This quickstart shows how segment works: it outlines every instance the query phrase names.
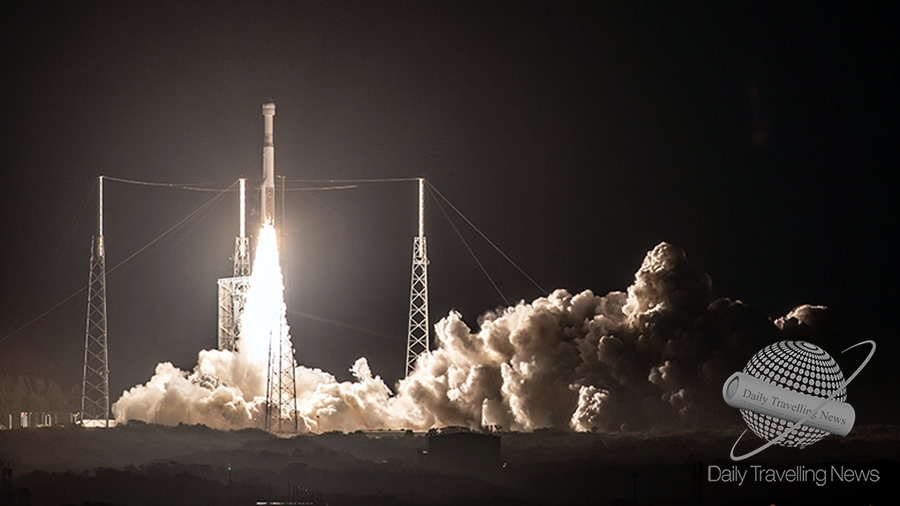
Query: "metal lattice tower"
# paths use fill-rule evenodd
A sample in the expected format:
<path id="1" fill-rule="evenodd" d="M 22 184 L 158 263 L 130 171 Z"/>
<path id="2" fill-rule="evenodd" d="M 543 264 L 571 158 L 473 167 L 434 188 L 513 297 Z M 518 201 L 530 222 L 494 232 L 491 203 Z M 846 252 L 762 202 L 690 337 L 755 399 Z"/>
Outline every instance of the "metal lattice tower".
<path id="1" fill-rule="evenodd" d="M 105 256 L 103 236 L 103 176 L 99 178 L 99 202 L 98 235 L 92 238 L 89 285 L 88 290 L 82 396 L 80 422 L 82 426 L 103 427 L 110 427 L 109 376 L 107 338 L 107 316 Z"/>
<path id="2" fill-rule="evenodd" d="M 249 283 L 250 269 L 250 256 L 249 239 L 246 234 L 246 180 L 242 177 L 239 181 L 240 187 L 239 235 L 235 239 L 234 262 L 233 278 L 219 278 L 218 283 L 218 348 L 221 350 L 238 351 L 241 334 L 241 319 L 244 310 Z"/>
<path id="3" fill-rule="evenodd" d="M 250 275 L 251 269 L 249 239 L 246 234 L 246 179 L 242 177 L 239 181 L 240 194 L 239 217 L 239 236 L 236 237 L 234 259 L 234 269 L 233 273 L 235 277 L 245 277 Z"/>
<path id="4" fill-rule="evenodd" d="M 296 395 L 295 361 L 292 344 L 286 331 L 286 327 L 283 323 L 278 330 L 278 335 L 270 334 L 267 382 L 267 395 L 265 419 L 265 430 L 278 433 L 293 432 L 298 432 L 298 419 Z"/>
<path id="5" fill-rule="evenodd" d="M 428 281 L 427 270 L 428 262 L 426 248 L 426 239 L 424 233 L 424 179 L 419 178 L 418 221 L 418 236 L 414 238 L 411 279 L 408 330 L 408 338 L 406 358 L 406 375 L 408 376 L 414 368 L 416 360 L 430 349 L 429 338 L 428 293 Z"/>

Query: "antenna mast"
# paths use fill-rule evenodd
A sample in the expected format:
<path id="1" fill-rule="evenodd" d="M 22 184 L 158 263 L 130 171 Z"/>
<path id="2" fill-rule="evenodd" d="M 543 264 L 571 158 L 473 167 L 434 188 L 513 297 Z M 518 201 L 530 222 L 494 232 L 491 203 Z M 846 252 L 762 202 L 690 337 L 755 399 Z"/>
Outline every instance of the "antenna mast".
<path id="1" fill-rule="evenodd" d="M 427 269 L 428 263 L 424 230 L 424 178 L 418 178 L 418 235 L 414 239 L 411 279 L 408 330 L 408 337 L 405 372 L 408 377 L 414 368 L 416 360 L 430 349 L 429 334 L 428 297 L 428 284 Z"/>
<path id="2" fill-rule="evenodd" d="M 105 256 L 103 233 L 103 186 L 104 178 L 100 175 L 99 180 L 98 222 L 98 234 L 92 238 L 86 322 L 84 365 L 80 425 L 87 427 L 110 427 L 109 376 L 107 338 L 107 313 Z"/>
<path id="3" fill-rule="evenodd" d="M 239 235 L 236 239 L 235 245 L 234 264 L 234 276 L 239 277 L 250 276 L 250 255 L 249 240 L 246 234 L 246 178 L 239 178 L 240 198 L 239 209 Z"/>

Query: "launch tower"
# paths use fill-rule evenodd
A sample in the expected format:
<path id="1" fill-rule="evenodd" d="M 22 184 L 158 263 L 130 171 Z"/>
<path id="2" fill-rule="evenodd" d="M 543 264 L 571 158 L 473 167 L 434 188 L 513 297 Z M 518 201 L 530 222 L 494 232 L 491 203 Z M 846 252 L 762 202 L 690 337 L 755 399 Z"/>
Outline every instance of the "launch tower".
<path id="1" fill-rule="evenodd" d="M 237 351 L 241 335 L 241 319 L 245 305 L 247 291 L 249 287 L 250 265 L 250 255 L 249 240 L 246 234 L 246 180 L 242 178 L 239 181 L 240 190 L 239 219 L 239 235 L 235 238 L 234 261 L 233 277 L 218 279 L 218 348 L 222 350 Z"/>
<path id="2" fill-rule="evenodd" d="M 267 382 L 265 414 L 265 430 L 278 433 L 298 432 L 298 418 L 296 394 L 296 379 L 295 375 L 296 365 L 294 358 L 292 344 L 285 328 L 280 327 L 269 336 L 269 354 L 267 372 Z"/>

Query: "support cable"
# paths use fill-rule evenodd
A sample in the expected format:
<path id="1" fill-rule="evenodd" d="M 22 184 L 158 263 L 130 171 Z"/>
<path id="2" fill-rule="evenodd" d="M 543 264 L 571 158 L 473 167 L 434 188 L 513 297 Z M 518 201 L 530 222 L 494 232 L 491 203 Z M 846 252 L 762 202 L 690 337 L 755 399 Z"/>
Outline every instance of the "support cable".
<path id="1" fill-rule="evenodd" d="M 402 339 L 398 335 L 394 335 L 368 328 L 362 327 L 348 323 L 294 310 L 289 311 L 294 315 L 306 319 L 328 324 L 335 326 L 352 330 L 359 332 L 394 340 Z"/>
<path id="2" fill-rule="evenodd" d="M 178 189 L 190 191 L 209 192 L 236 191 L 231 184 L 226 189 L 212 188 L 212 186 L 221 186 L 223 183 L 174 183 L 156 182 L 128 179 L 109 176 L 104 176 L 104 179 L 121 183 L 144 186 L 159 187 Z M 353 189 L 358 187 L 355 185 L 349 185 L 343 184 L 338 186 L 299 188 L 287 188 L 286 191 L 323 191 Z M 373 179 L 366 182 L 373 182 Z"/>
<path id="3" fill-rule="evenodd" d="M 218 201 L 222 200 L 226 193 L 232 190 L 237 183 L 235 182 L 227 188 L 223 190 L 216 190 L 220 193 L 207 201 L 190 213 L 184 218 L 155 238 L 114 266 L 107 271 L 107 274 L 110 274 L 129 261 L 161 240 L 166 236 L 183 226 L 190 220 L 197 215 L 218 203 Z"/>
<path id="4" fill-rule="evenodd" d="M 223 189 L 206 188 L 202 186 L 211 186 L 217 183 L 198 183 L 188 184 L 151 182 L 107 176 L 102 177 L 107 180 L 127 184 L 178 189 L 190 191 L 217 192 L 216 196 L 203 204 L 171 227 L 107 271 L 109 275 L 182 226 L 197 215 L 215 204 L 228 192 L 235 191 L 236 182 Z M 504 258 L 538 289 L 543 293 L 548 292 L 542 287 L 492 241 L 430 182 L 426 180 L 429 191 L 441 199 L 435 199 L 442 212 L 481 270 L 504 301 L 509 304 L 508 300 L 488 273 L 447 213 L 439 201 L 442 200 L 455 212 Z M 339 186 L 312 188 L 291 188 L 286 191 L 301 191 L 305 192 L 331 190 L 357 189 L 359 184 L 367 184 L 417 181 L 421 178 L 370 178 L 368 179 L 291 179 L 286 181 L 301 183 L 325 183 Z M 1 338 L 0 344 L 37 322 L 86 290 L 89 285 L 85 285 L 26 323 Z M 320 200 L 312 199 L 327 209 L 329 209 Z"/>
<path id="5" fill-rule="evenodd" d="M 313 202 L 317 204 L 328 212 L 334 215 L 346 224 L 348 221 L 344 216 L 334 209 L 327 205 L 320 199 L 311 194 L 306 191 L 303 192 L 309 197 Z M 355 186 L 351 188 L 356 188 Z"/>
<path id="6" fill-rule="evenodd" d="M 173 188 L 191 191 L 212 192 L 233 191 L 234 182 L 224 190 L 215 188 L 205 188 L 202 186 L 209 186 L 220 185 L 220 183 L 191 183 L 187 184 L 152 182 L 113 177 L 111 176 L 103 176 L 103 179 L 121 183 L 145 186 Z"/>
<path id="7" fill-rule="evenodd" d="M 359 185 L 341 185 L 337 186 L 317 187 L 302 187 L 286 188 L 285 191 L 295 192 L 298 191 L 302 192 L 321 191 L 344 190 L 351 189 L 355 189 L 359 188 Z"/>
<path id="8" fill-rule="evenodd" d="M 199 213 L 207 209 L 215 204 L 224 197 L 225 193 L 231 191 L 231 187 L 238 183 L 234 183 L 225 190 L 216 190 L 220 193 L 207 201 L 174 225 L 114 266 L 107 270 L 107 274 L 110 274 L 161 240 L 168 235 L 175 231 Z M 0 339 L 0 343 L 3 342 L 29 327 L 66 303 L 81 294 L 90 286 L 86 284 L 76 291 L 63 299 L 23 325 L 17 328 Z M 123 182 L 117 178 L 111 178 L 104 175 L 105 179 Z"/>
<path id="9" fill-rule="evenodd" d="M 340 184 L 353 184 L 374 183 L 407 182 L 417 181 L 421 178 L 415 177 L 411 177 L 407 178 L 379 178 L 357 179 L 290 179 L 289 182 L 308 183 L 317 183 Z"/>
<path id="10" fill-rule="evenodd" d="M 507 255 L 476 226 L 432 184 L 426 180 L 430 190 L 431 190 L 443 200 L 470 226 L 489 244 L 537 288 L 544 294 L 549 292 L 542 287 Z"/>
<path id="11" fill-rule="evenodd" d="M 74 236 L 78 225 L 85 214 L 85 212 L 91 203 L 95 202 L 97 186 L 98 182 L 95 180 L 90 190 L 86 193 L 82 203 L 79 209 L 74 215 L 69 225 L 64 228 L 67 232 L 61 237 L 54 249 L 54 253 L 48 264 L 48 268 L 42 271 L 42 275 L 41 282 L 35 284 L 39 286 L 43 285 L 45 280 L 51 277 L 51 273 L 58 262 L 67 243 L 71 241 Z M 37 292 L 33 291 L 28 294 L 27 299 L 23 299 L 19 305 L 20 308 L 24 308 L 36 298 Z"/>
<path id="12" fill-rule="evenodd" d="M 21 331 L 35 323 L 55 310 L 67 302 L 84 292 L 89 286 L 86 284 L 78 290 L 43 312 L 28 322 L 1 338 L 0 339 L 0 343 L 3 342 L 17 334 Z"/>
<path id="13" fill-rule="evenodd" d="M 474 260 L 485 276 L 500 296 L 507 306 L 511 305 L 509 301 L 499 288 L 495 281 L 493 279 L 479 260 L 450 217 L 438 199 L 435 199 L 436 203 L 443 214 Z M 429 185 L 429 190 L 432 190 L 433 186 Z"/>

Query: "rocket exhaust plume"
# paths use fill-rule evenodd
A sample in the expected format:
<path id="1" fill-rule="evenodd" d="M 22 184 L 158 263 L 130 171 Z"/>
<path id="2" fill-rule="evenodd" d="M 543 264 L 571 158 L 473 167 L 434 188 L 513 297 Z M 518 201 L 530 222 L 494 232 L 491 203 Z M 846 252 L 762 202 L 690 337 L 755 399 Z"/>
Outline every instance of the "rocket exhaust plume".
<path id="1" fill-rule="evenodd" d="M 148 383 L 125 392 L 114 408 L 117 418 L 168 424 L 192 422 L 205 424 L 217 428 L 236 428 L 257 426 L 265 407 L 266 369 L 270 339 L 290 341 L 289 328 L 286 322 L 283 283 L 274 228 L 269 224 L 261 227 L 242 322 L 242 336 L 240 352 L 224 350 L 204 350 L 200 352 L 197 365 L 191 374 L 179 370 L 169 363 L 158 364 L 154 377 Z"/>
<path id="2" fill-rule="evenodd" d="M 499 426 L 506 430 L 565 429 L 577 431 L 641 430 L 734 424 L 731 409 L 719 398 L 723 382 L 764 344 L 785 339 L 784 334 L 820 317 L 824 308 L 803 305 L 775 323 L 762 311 L 730 299 L 713 299 L 710 278 L 688 262 L 681 249 L 663 242 L 647 254 L 628 290 L 596 295 L 589 290 L 573 295 L 560 289 L 544 297 L 483 314 L 477 330 L 471 330 L 454 311 L 434 325 L 438 348 L 422 355 L 410 375 L 398 383 L 395 393 L 371 371 L 364 357 L 351 366 L 355 381 L 339 382 L 329 373 L 300 366 L 296 368 L 297 404 L 301 431 L 315 431 L 405 428 L 421 430 L 443 426 Z M 219 429 L 258 426 L 265 400 L 265 344 L 258 334 L 285 316 L 274 234 L 270 227 L 262 229 L 247 302 L 245 345 L 237 353 L 201 350 L 194 372 L 180 371 L 167 362 L 159 365 L 149 382 L 125 392 L 113 408 L 118 422 L 134 419 L 167 424 L 202 423 Z"/>
<path id="3" fill-rule="evenodd" d="M 249 360 L 265 368 L 271 339 L 276 340 L 290 339 L 289 328 L 287 323 L 283 279 L 279 259 L 275 230 L 271 224 L 266 224 L 260 230 L 242 322 L 242 345 L 241 352 L 246 354 Z"/>

